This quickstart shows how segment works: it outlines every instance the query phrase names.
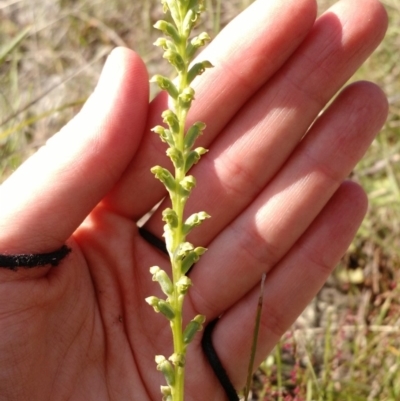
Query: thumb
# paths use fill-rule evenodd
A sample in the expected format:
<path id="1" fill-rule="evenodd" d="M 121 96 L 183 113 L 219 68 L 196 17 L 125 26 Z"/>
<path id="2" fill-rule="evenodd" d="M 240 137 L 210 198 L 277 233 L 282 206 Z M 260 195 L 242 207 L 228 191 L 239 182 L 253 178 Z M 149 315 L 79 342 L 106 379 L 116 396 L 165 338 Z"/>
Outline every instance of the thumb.
<path id="1" fill-rule="evenodd" d="M 132 51 L 119 47 L 113 51 L 108 58 L 96 88 L 78 115 L 29 159 L 6 181 L 0 186 L 0 253 L 39 253 L 52 251 L 60 247 L 71 235 L 90 212 L 115 184 L 136 153 L 146 122 L 148 102 L 148 79 L 146 69 L 141 59 Z"/>

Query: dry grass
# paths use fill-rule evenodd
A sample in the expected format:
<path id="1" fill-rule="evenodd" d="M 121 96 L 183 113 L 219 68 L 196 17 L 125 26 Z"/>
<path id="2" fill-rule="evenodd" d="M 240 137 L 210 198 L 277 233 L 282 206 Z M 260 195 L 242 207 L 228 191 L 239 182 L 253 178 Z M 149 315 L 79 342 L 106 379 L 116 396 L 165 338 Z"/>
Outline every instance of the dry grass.
<path id="1" fill-rule="evenodd" d="M 390 114 L 385 127 L 353 174 L 353 178 L 363 184 L 369 194 L 370 206 L 368 216 L 351 248 L 335 273 L 307 311 L 256 375 L 255 394 L 264 400 L 400 400 L 400 292 L 397 287 L 400 277 L 400 19 L 400 0 L 383 0 L 390 17 L 390 27 L 385 40 L 376 52 L 357 73 L 356 78 L 375 81 L 386 91 L 390 104 Z M 0 160 L 0 176 L 3 180 L 31 153 L 76 113 L 95 85 L 106 56 L 113 47 L 121 45 L 133 48 L 145 59 L 151 74 L 160 70 L 160 52 L 151 45 L 157 34 L 151 26 L 163 14 L 158 0 L 0 0 Z M 203 22 L 208 30 L 215 32 L 249 4 L 252 0 L 208 0 L 209 15 Z M 318 0 L 322 10 L 334 0 Z M 22 33 L 11 49 L 7 48 Z"/>

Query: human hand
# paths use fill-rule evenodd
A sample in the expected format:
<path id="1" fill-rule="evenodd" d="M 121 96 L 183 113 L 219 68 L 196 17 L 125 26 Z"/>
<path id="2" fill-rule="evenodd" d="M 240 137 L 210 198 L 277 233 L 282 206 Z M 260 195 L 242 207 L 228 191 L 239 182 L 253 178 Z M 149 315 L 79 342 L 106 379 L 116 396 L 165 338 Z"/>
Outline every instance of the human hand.
<path id="1" fill-rule="evenodd" d="M 257 360 L 261 361 L 320 288 L 350 242 L 367 209 L 364 192 L 355 184 L 344 181 L 385 121 L 387 110 L 386 98 L 374 84 L 359 82 L 345 89 L 313 125 L 314 119 L 382 39 L 386 26 L 386 13 L 376 0 L 346 0 L 339 3 L 315 22 L 314 0 L 258 1 L 228 26 L 205 51 L 204 58 L 216 65 L 196 82 L 196 98 L 188 120 L 205 121 L 208 127 L 200 141 L 211 150 L 193 170 L 199 184 L 187 206 L 188 213 L 205 209 L 212 217 L 194 232 L 190 242 L 210 248 L 190 274 L 194 284 L 187 298 L 187 316 L 204 313 L 209 321 L 223 314 L 213 334 L 214 347 L 237 389 L 244 385 L 261 274 L 267 272 Z M 148 106 L 148 78 L 144 64 L 134 52 L 119 48 L 109 56 L 98 86 L 80 113 L 0 187 L 0 253 L 36 253 L 53 251 L 65 243 L 73 250 L 58 266 L 0 272 L 0 400 L 74 400 L 160 400 L 161 374 L 155 370 L 154 354 L 167 354 L 170 349 L 169 326 L 143 300 L 158 290 L 148 270 L 152 264 L 167 268 L 167 259 L 139 236 L 135 222 L 164 197 L 163 186 L 154 179 L 149 169 L 165 157 L 165 147 L 149 129 L 158 123 L 167 101 L 163 93 Z M 199 334 L 189 348 L 186 400 L 221 400 L 225 395 L 201 351 Z M 145 228 L 161 239 L 160 216 L 157 212 Z"/>

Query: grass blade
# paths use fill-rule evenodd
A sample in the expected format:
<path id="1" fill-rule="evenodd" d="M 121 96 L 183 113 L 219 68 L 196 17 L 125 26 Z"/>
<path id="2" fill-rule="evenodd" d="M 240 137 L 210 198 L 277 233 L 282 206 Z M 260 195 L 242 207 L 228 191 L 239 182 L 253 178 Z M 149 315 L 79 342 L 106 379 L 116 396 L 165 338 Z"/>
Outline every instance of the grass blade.
<path id="1" fill-rule="evenodd" d="M 250 359 L 248 369 L 247 380 L 245 389 L 244 400 L 247 401 L 252 381 L 253 372 L 255 355 L 256 353 L 257 345 L 261 316 L 263 300 L 264 285 L 266 276 L 266 274 L 264 273 L 261 280 L 260 293 L 257 306 L 255 325 L 253 333 L 253 339 L 252 343 Z"/>
<path id="2" fill-rule="evenodd" d="M 30 31 L 30 27 L 27 27 L 8 43 L 0 49 L 0 66 L 4 63 L 6 58 L 13 50 L 17 48 L 20 44 L 28 35 Z"/>

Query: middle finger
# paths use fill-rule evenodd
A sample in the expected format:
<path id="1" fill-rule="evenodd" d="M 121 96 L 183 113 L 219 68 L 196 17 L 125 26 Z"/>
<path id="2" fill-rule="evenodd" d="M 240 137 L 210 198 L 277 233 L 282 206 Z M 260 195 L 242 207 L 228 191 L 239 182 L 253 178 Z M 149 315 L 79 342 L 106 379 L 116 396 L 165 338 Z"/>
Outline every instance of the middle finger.
<path id="1" fill-rule="evenodd" d="M 201 191 L 193 194 L 188 203 L 187 210 L 188 215 L 201 210 L 208 212 L 213 217 L 193 232 L 190 238 L 191 242 L 206 245 L 255 198 L 282 166 L 299 143 L 320 111 L 336 92 L 349 78 L 379 43 L 386 29 L 386 18 L 382 7 L 376 1 L 364 1 L 361 13 L 359 2 L 351 0 L 338 3 L 319 18 L 303 45 L 298 49 L 286 65 L 271 81 L 267 83 L 226 128 L 212 146 L 210 151 L 193 171 Z M 156 213 L 145 227 L 158 236 L 162 236 L 162 225 L 160 216 Z"/>

